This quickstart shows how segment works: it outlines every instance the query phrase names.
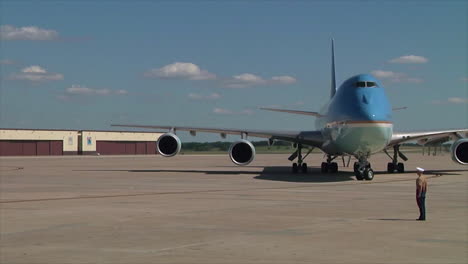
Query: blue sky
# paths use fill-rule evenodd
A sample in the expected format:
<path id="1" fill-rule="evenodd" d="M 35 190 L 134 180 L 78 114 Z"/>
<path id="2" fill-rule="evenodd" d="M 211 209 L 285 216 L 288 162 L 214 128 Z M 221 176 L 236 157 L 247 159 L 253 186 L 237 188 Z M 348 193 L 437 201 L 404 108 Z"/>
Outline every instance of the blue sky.
<path id="1" fill-rule="evenodd" d="M 314 120 L 309 117 L 259 111 L 259 105 L 316 111 L 328 100 L 330 81 L 330 37 L 335 38 L 338 84 L 355 74 L 372 73 L 381 80 L 394 107 L 409 106 L 406 110 L 394 112 L 395 130 L 420 130 L 468 127 L 467 15 L 468 5 L 466 1 L 274 1 L 104 1 L 95 3 L 91 1 L 2 1 L 0 8 L 0 78 L 0 128 L 110 129 L 110 123 L 129 123 L 262 129 L 314 129 Z M 182 135 L 185 140 L 219 140 L 218 136 L 198 136 L 194 138 Z"/>

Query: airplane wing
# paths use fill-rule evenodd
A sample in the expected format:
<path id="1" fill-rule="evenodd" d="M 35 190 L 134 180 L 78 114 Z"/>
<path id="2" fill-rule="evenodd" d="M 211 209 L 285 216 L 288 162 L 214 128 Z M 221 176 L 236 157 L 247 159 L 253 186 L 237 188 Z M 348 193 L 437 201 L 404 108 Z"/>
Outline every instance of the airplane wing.
<path id="1" fill-rule="evenodd" d="M 320 148 L 324 142 L 324 139 L 320 131 L 281 131 L 259 130 L 237 129 L 210 128 L 198 127 L 172 126 L 143 125 L 123 124 L 113 124 L 110 126 L 119 127 L 141 128 L 152 129 L 159 129 L 168 130 L 173 132 L 178 131 L 188 131 L 192 135 L 196 135 L 197 132 L 216 133 L 220 134 L 224 138 L 227 134 L 245 136 L 265 138 L 273 140 L 280 140 L 293 142 Z"/>
<path id="2" fill-rule="evenodd" d="M 304 111 L 296 110 L 283 109 L 271 108 L 266 108 L 262 107 L 261 110 L 272 111 L 278 112 L 282 112 L 294 114 L 304 115 L 308 115 L 318 117 L 322 117 L 322 115 L 317 112 Z"/>
<path id="3" fill-rule="evenodd" d="M 394 133 L 390 142 L 388 146 L 389 147 L 411 141 L 417 141 L 417 143 L 422 145 L 427 144 L 438 142 L 442 143 L 446 141 L 455 140 L 465 137 L 468 137 L 468 129 L 456 129 L 452 130 L 429 131 L 421 132 L 410 132 Z"/>

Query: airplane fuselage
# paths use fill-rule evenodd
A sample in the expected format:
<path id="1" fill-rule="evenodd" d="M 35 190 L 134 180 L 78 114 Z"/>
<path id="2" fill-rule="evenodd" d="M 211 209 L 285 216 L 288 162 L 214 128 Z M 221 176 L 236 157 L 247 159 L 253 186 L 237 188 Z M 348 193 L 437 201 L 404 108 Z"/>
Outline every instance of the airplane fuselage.
<path id="1" fill-rule="evenodd" d="M 370 75 L 362 74 L 350 78 L 343 83 L 336 92 L 327 105 L 324 106 L 321 112 L 321 117 L 317 118 L 316 122 L 316 126 L 322 133 L 325 139 L 323 146 L 323 150 L 329 154 L 349 154 L 358 158 L 363 157 L 367 158 L 373 153 L 380 151 L 386 147 L 390 141 L 393 133 L 392 113 L 392 109 L 383 87 L 379 81 Z"/>

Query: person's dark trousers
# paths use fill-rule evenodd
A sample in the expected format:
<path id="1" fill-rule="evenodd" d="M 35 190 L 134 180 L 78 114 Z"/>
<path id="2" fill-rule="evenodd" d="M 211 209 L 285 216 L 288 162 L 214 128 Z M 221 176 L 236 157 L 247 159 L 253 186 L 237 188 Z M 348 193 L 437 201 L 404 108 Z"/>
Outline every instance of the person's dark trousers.
<path id="1" fill-rule="evenodd" d="M 420 215 L 418 220 L 425 220 L 426 216 L 425 207 L 425 196 L 420 196 L 422 197 L 418 197 L 417 200 L 418 208 L 419 206 Z"/>

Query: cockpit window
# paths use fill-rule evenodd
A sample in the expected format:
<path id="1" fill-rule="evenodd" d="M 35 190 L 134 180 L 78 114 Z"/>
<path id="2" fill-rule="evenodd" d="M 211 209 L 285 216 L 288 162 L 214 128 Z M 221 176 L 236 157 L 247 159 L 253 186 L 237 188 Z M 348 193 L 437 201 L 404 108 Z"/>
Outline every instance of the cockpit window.
<path id="1" fill-rule="evenodd" d="M 357 82 L 356 85 L 358 87 L 366 87 L 366 86 L 365 82 Z"/>
<path id="2" fill-rule="evenodd" d="M 377 87 L 377 84 L 374 82 L 367 82 L 359 81 L 361 82 L 356 82 L 356 87 Z"/>

